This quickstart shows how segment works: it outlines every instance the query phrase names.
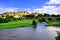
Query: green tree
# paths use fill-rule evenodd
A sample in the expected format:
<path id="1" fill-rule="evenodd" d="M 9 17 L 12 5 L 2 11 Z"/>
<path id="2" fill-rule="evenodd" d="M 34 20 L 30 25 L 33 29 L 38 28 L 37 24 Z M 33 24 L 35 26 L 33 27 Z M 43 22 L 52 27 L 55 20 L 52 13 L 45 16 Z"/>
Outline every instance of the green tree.
<path id="1" fill-rule="evenodd" d="M 56 15 L 52 14 L 51 17 L 56 17 Z"/>
<path id="2" fill-rule="evenodd" d="M 24 15 L 23 17 L 27 19 L 31 19 L 35 17 L 35 16 L 31 14 L 29 15 Z"/>
<path id="3" fill-rule="evenodd" d="M 3 23 L 4 22 L 4 18 L 0 18 L 0 23 Z"/>
<path id="4" fill-rule="evenodd" d="M 35 18 L 32 23 L 33 27 L 36 27 L 37 25 L 36 20 L 35 22 Z"/>
<path id="5" fill-rule="evenodd" d="M 44 16 L 45 17 L 50 17 L 50 15 L 45 13 Z"/>
<path id="6" fill-rule="evenodd" d="M 15 18 L 13 16 L 9 16 L 7 15 L 5 19 L 5 20 L 9 22 L 10 21 L 14 21 Z"/>

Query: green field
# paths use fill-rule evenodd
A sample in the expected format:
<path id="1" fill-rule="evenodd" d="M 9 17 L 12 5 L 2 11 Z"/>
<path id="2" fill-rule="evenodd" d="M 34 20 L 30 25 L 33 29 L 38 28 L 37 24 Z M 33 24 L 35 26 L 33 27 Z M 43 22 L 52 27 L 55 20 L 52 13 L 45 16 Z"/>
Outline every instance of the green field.
<path id="1" fill-rule="evenodd" d="M 32 26 L 32 21 L 34 20 L 17 20 L 19 21 L 14 21 L 7 23 L 0 23 L 0 29 L 7 28 L 11 28 L 22 27 L 28 26 Z M 36 22 L 38 22 L 37 19 Z"/>
<path id="2" fill-rule="evenodd" d="M 48 21 L 47 26 L 60 26 L 60 20 L 56 20 L 54 21 Z"/>

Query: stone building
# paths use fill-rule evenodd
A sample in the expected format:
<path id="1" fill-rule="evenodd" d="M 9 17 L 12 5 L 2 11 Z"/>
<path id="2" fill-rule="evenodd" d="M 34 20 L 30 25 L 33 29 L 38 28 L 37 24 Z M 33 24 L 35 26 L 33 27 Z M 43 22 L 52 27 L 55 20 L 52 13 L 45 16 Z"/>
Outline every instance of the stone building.
<path id="1" fill-rule="evenodd" d="M 20 11 L 22 12 L 6 12 L 2 14 L 0 14 L 0 17 L 6 17 L 6 15 L 13 16 L 17 18 L 22 17 L 24 15 L 29 15 L 29 12 L 25 11 Z"/>

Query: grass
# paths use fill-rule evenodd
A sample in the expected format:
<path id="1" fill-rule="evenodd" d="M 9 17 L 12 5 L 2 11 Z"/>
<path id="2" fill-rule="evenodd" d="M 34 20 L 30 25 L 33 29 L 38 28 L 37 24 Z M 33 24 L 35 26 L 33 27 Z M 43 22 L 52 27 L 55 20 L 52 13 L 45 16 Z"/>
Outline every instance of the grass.
<path id="1" fill-rule="evenodd" d="M 22 27 L 28 26 L 32 26 L 32 20 L 22 20 L 20 21 L 19 19 L 18 21 L 14 21 L 7 23 L 0 23 L 0 29 L 7 28 L 11 28 Z M 38 23 L 37 19 L 36 22 Z"/>
<path id="2" fill-rule="evenodd" d="M 60 26 L 60 20 L 56 20 L 54 21 L 48 21 L 47 26 Z"/>

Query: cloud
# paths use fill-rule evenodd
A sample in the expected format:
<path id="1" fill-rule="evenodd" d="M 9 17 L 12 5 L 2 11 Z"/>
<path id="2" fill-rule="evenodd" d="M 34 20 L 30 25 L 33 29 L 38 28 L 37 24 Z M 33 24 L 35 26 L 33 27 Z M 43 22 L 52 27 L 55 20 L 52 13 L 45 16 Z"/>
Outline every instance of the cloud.
<path id="1" fill-rule="evenodd" d="M 60 0 L 51 0 L 48 2 L 45 3 L 47 4 L 60 4 Z"/>
<path id="2" fill-rule="evenodd" d="M 12 12 L 17 11 L 18 8 L 5 8 L 4 10 L 8 12 Z"/>
<path id="3" fill-rule="evenodd" d="M 22 8 L 22 11 L 29 11 L 27 12 L 32 13 L 31 9 L 32 10 L 31 8 Z"/>
<path id="4" fill-rule="evenodd" d="M 5 8 L 1 8 L 0 6 L 0 13 L 6 12 L 10 12 L 23 11 L 28 11 L 29 13 L 36 12 L 42 13 L 53 14 L 60 14 L 60 7 L 54 6 L 42 6 L 42 8 L 36 8 L 32 9 L 28 8 L 22 8 L 22 10 L 19 8 L 11 8 L 13 7 Z"/>
<path id="5" fill-rule="evenodd" d="M 30 8 L 15 8 L 11 7 L 7 8 L 0 7 L 0 14 L 4 13 L 5 12 L 12 12 L 23 11 L 29 11 L 27 12 L 32 13 Z"/>
<path id="6" fill-rule="evenodd" d="M 23 8 L 23 11 L 28 11 L 32 9 L 29 8 Z"/>
<path id="7" fill-rule="evenodd" d="M 7 12 L 14 12 L 18 10 L 18 8 L 11 8 L 13 7 L 5 8 L 1 8 L 0 6 L 0 13 Z"/>
<path id="8" fill-rule="evenodd" d="M 43 13 L 52 14 L 60 14 L 60 7 L 52 6 L 42 6 L 42 8 L 38 8 L 33 11 L 36 12 Z"/>

